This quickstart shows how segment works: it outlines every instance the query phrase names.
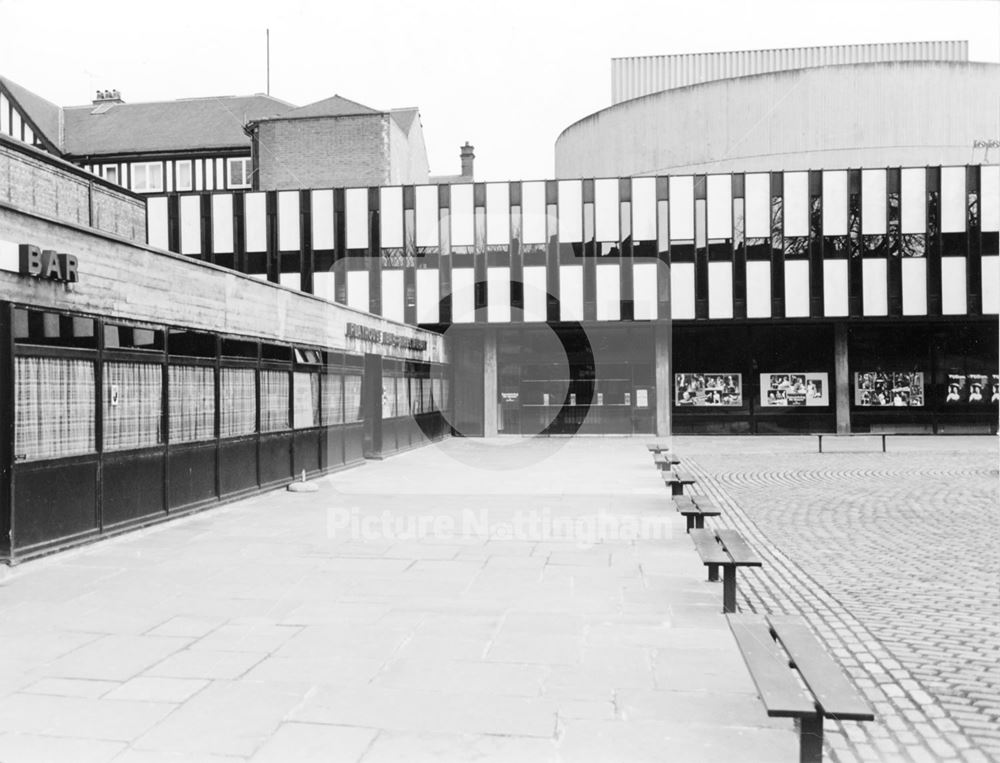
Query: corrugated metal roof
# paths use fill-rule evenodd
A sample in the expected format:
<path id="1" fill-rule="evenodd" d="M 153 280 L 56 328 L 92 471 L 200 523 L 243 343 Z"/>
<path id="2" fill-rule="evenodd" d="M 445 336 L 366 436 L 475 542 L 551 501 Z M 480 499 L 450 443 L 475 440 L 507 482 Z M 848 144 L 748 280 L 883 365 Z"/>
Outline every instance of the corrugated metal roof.
<path id="1" fill-rule="evenodd" d="M 847 64 L 907 61 L 937 61 L 968 62 L 968 41 L 929 41 L 826 46 L 616 58 L 612 59 L 612 104 L 661 91 L 724 79 L 787 70 Z"/>

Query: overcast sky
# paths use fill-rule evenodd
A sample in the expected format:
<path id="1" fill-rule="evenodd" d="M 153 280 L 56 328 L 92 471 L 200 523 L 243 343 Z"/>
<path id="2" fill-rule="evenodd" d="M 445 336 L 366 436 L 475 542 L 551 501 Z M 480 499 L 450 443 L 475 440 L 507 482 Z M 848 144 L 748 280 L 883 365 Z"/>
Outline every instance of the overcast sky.
<path id="1" fill-rule="evenodd" d="M 553 175 L 553 144 L 564 127 L 610 104 L 610 61 L 611 57 L 833 44 L 968 39 L 972 60 L 1000 62 L 1000 0 L 685 0 L 576 0 L 445 0 L 344 2 L 173 0 L 165 3 L 21 0 L 0 0 L 0 72 L 60 106 L 88 103 L 96 89 L 118 89 L 129 102 L 263 92 L 266 88 L 265 29 L 271 28 L 271 94 L 299 106 L 337 94 L 379 109 L 419 106 L 433 174 L 458 173 L 458 147 L 467 140 L 475 145 L 477 180 L 544 178 Z"/>

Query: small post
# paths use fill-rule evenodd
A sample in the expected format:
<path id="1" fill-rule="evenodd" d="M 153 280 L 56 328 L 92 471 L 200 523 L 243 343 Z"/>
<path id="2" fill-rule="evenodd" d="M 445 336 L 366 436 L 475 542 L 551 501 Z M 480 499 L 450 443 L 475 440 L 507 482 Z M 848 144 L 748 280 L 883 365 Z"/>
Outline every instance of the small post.
<path id="1" fill-rule="evenodd" d="M 724 565 L 723 594 L 723 613 L 736 613 L 736 564 L 728 564 Z"/>
<path id="2" fill-rule="evenodd" d="M 800 720 L 800 763 L 821 763 L 823 751 L 823 717 L 820 712 L 813 716 L 803 716 Z"/>
<path id="3" fill-rule="evenodd" d="M 714 582 L 718 581 L 718 564 L 708 564 L 708 582 Z"/>

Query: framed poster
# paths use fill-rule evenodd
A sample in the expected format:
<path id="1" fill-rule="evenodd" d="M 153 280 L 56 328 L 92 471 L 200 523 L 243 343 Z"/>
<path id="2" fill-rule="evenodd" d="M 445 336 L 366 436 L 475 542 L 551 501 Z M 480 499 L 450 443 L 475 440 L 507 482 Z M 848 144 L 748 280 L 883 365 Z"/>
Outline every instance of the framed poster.
<path id="1" fill-rule="evenodd" d="M 791 407 L 826 406 L 830 405 L 828 373 L 822 372 L 794 372 L 792 373 L 781 373 L 761 374 L 760 383 L 761 405 L 765 407 Z"/>
<path id="2" fill-rule="evenodd" d="M 675 374 L 675 405 L 682 407 L 738 407 L 742 405 L 742 384 L 741 373 L 695 373 L 693 374 Z"/>
<path id="3" fill-rule="evenodd" d="M 922 407 L 924 403 L 924 376 L 922 372 L 859 372 L 855 373 L 855 404 L 864 407 Z"/>

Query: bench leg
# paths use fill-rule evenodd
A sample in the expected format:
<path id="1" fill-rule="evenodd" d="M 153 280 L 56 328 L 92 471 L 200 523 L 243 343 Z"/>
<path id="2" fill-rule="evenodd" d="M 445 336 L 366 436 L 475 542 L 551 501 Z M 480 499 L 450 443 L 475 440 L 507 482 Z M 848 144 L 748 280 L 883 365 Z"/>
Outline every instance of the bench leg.
<path id="1" fill-rule="evenodd" d="M 823 452 L 822 447 L 822 435 L 818 435 L 818 452 L 821 453 Z"/>
<path id="2" fill-rule="evenodd" d="M 718 581 L 718 564 L 707 564 L 708 570 L 708 581 L 713 582 Z"/>
<path id="3" fill-rule="evenodd" d="M 882 433 L 882 452 L 885 453 L 886 451 L 886 435 Z"/>
<path id="4" fill-rule="evenodd" d="M 691 529 L 697 527 L 696 520 L 693 515 L 689 515 L 685 517 L 686 521 L 686 532 L 690 533 Z"/>
<path id="5" fill-rule="evenodd" d="M 723 613 L 736 613 L 736 566 L 733 564 L 726 564 L 723 569 Z"/>
<path id="6" fill-rule="evenodd" d="M 683 495 L 683 486 L 680 482 L 671 483 L 671 496 L 678 496 Z"/>
<path id="7" fill-rule="evenodd" d="M 823 752 L 823 716 L 818 713 L 815 717 L 800 717 L 800 763 L 821 763 Z"/>

